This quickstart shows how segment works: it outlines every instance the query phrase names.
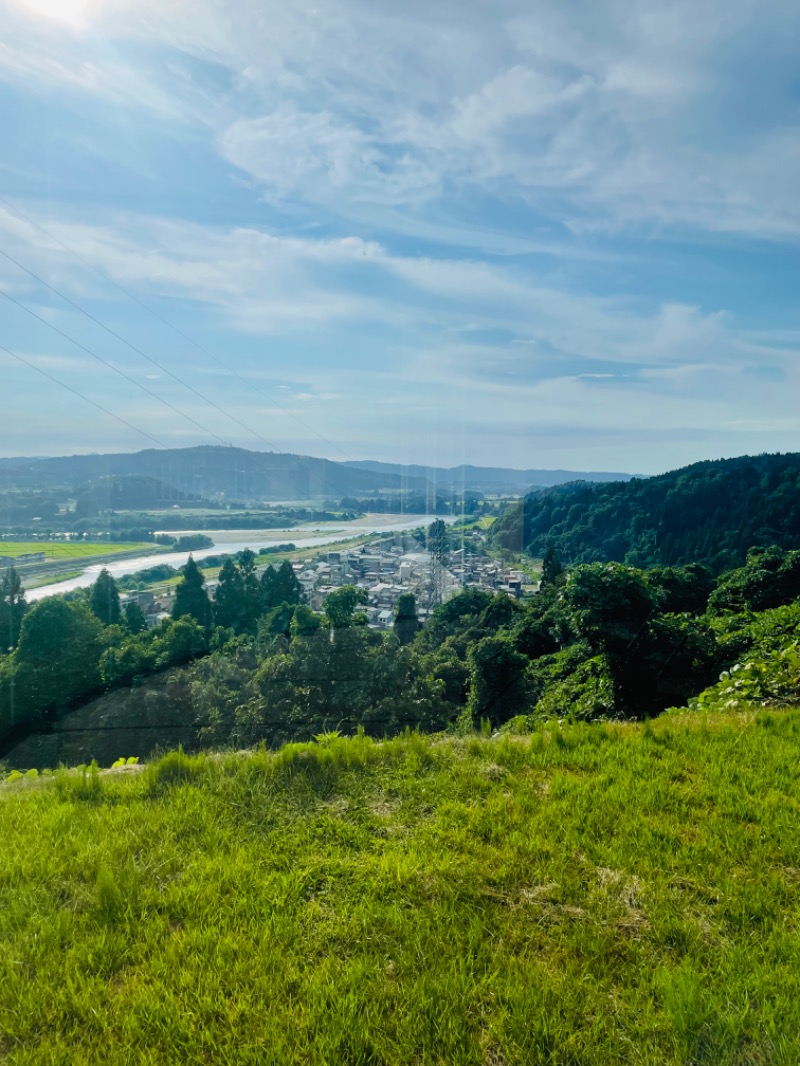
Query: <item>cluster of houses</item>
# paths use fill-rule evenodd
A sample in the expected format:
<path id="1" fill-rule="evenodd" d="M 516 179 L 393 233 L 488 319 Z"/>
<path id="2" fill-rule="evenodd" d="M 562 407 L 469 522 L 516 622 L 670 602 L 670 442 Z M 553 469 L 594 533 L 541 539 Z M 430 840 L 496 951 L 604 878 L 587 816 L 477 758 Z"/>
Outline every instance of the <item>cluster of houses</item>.
<path id="1" fill-rule="evenodd" d="M 507 568 L 480 553 L 471 543 L 449 553 L 446 560 L 438 563 L 405 536 L 397 535 L 355 549 L 322 550 L 312 559 L 292 564 L 308 605 L 315 611 L 322 611 L 326 596 L 336 589 L 349 584 L 366 589 L 369 602 L 363 609 L 372 628 L 389 629 L 393 624 L 397 602 L 402 594 L 410 592 L 416 596 L 418 620 L 424 623 L 434 606 L 454 595 L 464 586 L 476 586 L 518 598 L 526 591 L 532 591 L 531 580 L 523 571 Z M 153 592 L 133 592 L 121 599 L 137 602 L 150 626 L 170 614 L 174 593 L 172 589 L 156 596 Z M 212 595 L 215 583 L 212 579 L 208 586 Z"/>

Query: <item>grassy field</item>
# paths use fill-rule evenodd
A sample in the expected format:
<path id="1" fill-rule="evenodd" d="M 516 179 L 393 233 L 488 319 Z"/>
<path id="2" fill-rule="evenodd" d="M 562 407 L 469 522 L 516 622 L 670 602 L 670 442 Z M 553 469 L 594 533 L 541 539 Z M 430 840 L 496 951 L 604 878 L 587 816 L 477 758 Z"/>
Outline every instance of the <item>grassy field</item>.
<path id="1" fill-rule="evenodd" d="M 111 555 L 135 551 L 157 553 L 161 546 L 151 543 L 71 542 L 22 542 L 0 541 L 0 556 L 17 557 L 24 554 L 39 552 L 44 552 L 47 561 L 79 560 L 88 557 Z"/>
<path id="2" fill-rule="evenodd" d="M 194 758 L 173 754 L 143 770 L 104 775 L 60 772 L 51 780 L 20 779 L 0 786 L 0 1059 L 8 1064 L 343 1064 L 347 1066 L 708 1064 L 796 1066 L 800 1059 L 800 710 L 713 718 L 667 715 L 650 725 L 553 726 L 525 737 L 334 739 L 269 752 Z"/>

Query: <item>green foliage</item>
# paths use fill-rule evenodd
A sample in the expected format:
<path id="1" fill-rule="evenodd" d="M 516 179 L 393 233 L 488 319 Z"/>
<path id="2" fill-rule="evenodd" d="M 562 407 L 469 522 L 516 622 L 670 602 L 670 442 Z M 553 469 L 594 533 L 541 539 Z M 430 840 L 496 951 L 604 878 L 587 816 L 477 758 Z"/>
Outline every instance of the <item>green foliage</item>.
<path id="1" fill-rule="evenodd" d="M 115 581 L 108 570 L 103 568 L 92 586 L 89 595 L 89 607 L 98 619 L 106 626 L 119 624 L 121 619 L 120 601 Z"/>
<path id="2" fill-rule="evenodd" d="M 192 618 L 206 631 L 210 631 L 212 620 L 212 606 L 205 588 L 205 579 L 191 556 L 182 570 L 182 579 L 176 587 L 175 602 L 172 611 L 172 616 L 176 621 L 186 615 Z"/>
<path id="3" fill-rule="evenodd" d="M 135 636 L 146 629 L 146 619 L 141 609 L 137 603 L 133 601 L 126 602 L 124 613 L 124 619 L 125 625 L 129 632 Z"/>
<path id="4" fill-rule="evenodd" d="M 6 569 L 0 582 L 0 655 L 5 654 L 8 650 L 16 647 L 23 618 L 28 606 L 24 598 L 24 592 L 20 577 L 12 565 Z"/>
<path id="5" fill-rule="evenodd" d="M 234 560 L 229 557 L 225 561 L 219 573 L 217 585 L 214 596 L 214 616 L 215 624 L 224 628 L 229 628 L 236 632 L 240 630 L 242 618 L 243 585 L 241 574 Z"/>
<path id="6" fill-rule="evenodd" d="M 271 565 L 266 568 L 261 577 L 261 612 L 267 612 L 285 603 L 292 606 L 303 602 L 303 590 L 290 563 L 286 559 L 277 570 Z"/>
<path id="7" fill-rule="evenodd" d="M 800 845 L 793 824 L 800 774 L 800 711 L 736 716 L 666 716 L 647 729 L 627 724 L 551 724 L 526 735 L 430 739 L 411 733 L 386 742 L 327 734 L 318 742 L 197 761 L 178 755 L 136 774 L 58 771 L 51 782 L 5 781 L 0 785 L 0 943 L 7 959 L 0 995 L 4 1059 L 16 1066 L 44 1063 L 219 1062 L 297 1066 L 308 1063 L 446 1063 L 455 1066 L 555 1064 L 685 1066 L 689 1063 L 792 1066 L 800 1060 L 800 947 L 798 943 Z"/>
<path id="8" fill-rule="evenodd" d="M 737 624 L 734 641 L 727 641 L 727 646 L 735 648 L 737 661 L 722 673 L 718 682 L 688 700 L 689 707 L 698 710 L 730 711 L 753 705 L 780 705 L 800 703 L 800 600 L 791 605 L 767 611 L 759 615 L 739 616 L 734 620 Z"/>
<path id="9" fill-rule="evenodd" d="M 563 596 L 579 638 L 587 641 L 593 651 L 615 654 L 628 653 L 641 635 L 655 608 L 655 599 L 640 572 L 614 563 L 578 566 L 568 574 Z"/>
<path id="10" fill-rule="evenodd" d="M 292 619 L 290 625 L 290 638 L 295 639 L 299 637 L 310 637 L 316 633 L 322 626 L 322 618 L 304 604 L 298 604 L 294 609 Z"/>
<path id="11" fill-rule="evenodd" d="M 709 568 L 698 564 L 690 564 L 682 567 L 652 567 L 645 572 L 645 581 L 657 598 L 659 610 L 664 613 L 689 613 L 695 615 L 705 613 L 710 595 L 715 586 L 714 576 Z"/>
<path id="12" fill-rule="evenodd" d="M 456 633 L 479 624 L 479 620 L 491 603 L 493 598 L 491 592 L 475 587 L 467 587 L 443 604 L 436 607 L 426 625 L 419 635 L 418 644 L 423 650 L 433 650 L 441 646 L 445 641 Z"/>
<path id="13" fill-rule="evenodd" d="M 800 549 L 800 457 L 799 453 L 752 456 L 699 463 L 660 476 L 615 483 L 575 483 L 532 493 L 521 502 L 510 506 L 492 528 L 491 537 L 496 544 L 539 557 L 554 549 L 566 563 L 623 562 L 636 567 L 706 564 L 716 572 L 743 564 L 747 551 L 754 545 L 778 544 L 785 549 Z"/>
<path id="14" fill-rule="evenodd" d="M 13 664 L 18 720 L 33 718 L 47 712 L 66 709 L 70 702 L 86 692 L 95 690 L 100 684 L 98 666 L 101 650 L 101 623 L 82 602 L 70 603 L 53 596 L 34 604 L 24 617 Z"/>
<path id="15" fill-rule="evenodd" d="M 240 745 L 266 740 L 272 744 L 342 728 L 350 732 L 361 726 L 378 735 L 399 730 L 408 725 L 432 729 L 444 727 L 450 714 L 440 681 L 426 673 L 424 662 L 390 636 L 358 626 L 343 626 L 336 630 L 307 622 L 319 619 L 301 605 L 287 610 L 294 611 L 298 624 L 290 623 L 291 639 L 261 640 L 249 649 L 239 649 L 233 657 L 215 656 L 194 668 L 192 684 L 192 697 L 204 741 Z"/>
<path id="16" fill-rule="evenodd" d="M 255 633 L 258 621 L 265 609 L 261 586 L 255 569 L 256 555 L 247 548 L 235 558 L 226 558 L 220 573 L 214 601 L 214 615 L 216 624 L 231 629 L 236 633 Z"/>
<path id="17" fill-rule="evenodd" d="M 715 613 L 736 613 L 747 610 L 760 611 L 790 603 L 800 597 L 800 550 L 786 552 L 774 545 L 766 548 L 753 548 L 748 552 L 745 566 L 731 571 L 723 575 L 709 599 L 709 609 Z"/>
<path id="18" fill-rule="evenodd" d="M 598 655 L 591 658 L 581 658 L 573 669 L 545 687 L 533 713 L 538 719 L 561 718 L 583 721 L 609 720 L 620 717 L 620 701 L 613 669 L 607 655 Z"/>
<path id="19" fill-rule="evenodd" d="M 368 604 L 368 595 L 365 589 L 352 585 L 345 585 L 327 594 L 323 606 L 327 621 L 334 630 L 348 628 L 355 625 L 363 625 L 366 621 L 366 616 L 356 612 L 356 606 Z"/>
<path id="20" fill-rule="evenodd" d="M 482 638 L 470 647 L 468 658 L 470 681 L 468 707 L 475 724 L 485 717 L 494 728 L 528 709 L 530 698 L 527 676 L 530 660 L 515 649 L 512 639 L 504 635 L 495 635 Z"/>
<path id="21" fill-rule="evenodd" d="M 409 592 L 399 595 L 396 606 L 393 627 L 394 633 L 401 645 L 405 646 L 413 640 L 420 628 L 416 607 L 416 600 L 414 594 Z"/>
<path id="22" fill-rule="evenodd" d="M 540 589 L 545 589 L 553 586 L 557 584 L 563 573 L 563 567 L 558 553 L 552 548 L 548 548 L 543 557 L 540 584 Z"/>

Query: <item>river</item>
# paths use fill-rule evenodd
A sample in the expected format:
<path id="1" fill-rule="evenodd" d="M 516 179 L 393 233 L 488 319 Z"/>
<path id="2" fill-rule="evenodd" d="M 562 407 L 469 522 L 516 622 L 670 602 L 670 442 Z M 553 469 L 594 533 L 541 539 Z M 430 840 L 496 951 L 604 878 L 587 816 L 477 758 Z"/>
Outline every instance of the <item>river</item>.
<path id="1" fill-rule="evenodd" d="M 190 552 L 164 552 L 116 560 L 110 555 L 107 561 L 89 566 L 79 576 L 26 591 L 26 601 L 33 602 L 93 584 L 101 570 L 107 569 L 112 576 L 117 578 L 166 563 L 177 569 L 186 563 L 190 555 L 197 561 L 210 556 L 238 553 L 248 547 L 257 553 L 260 548 L 283 543 L 294 543 L 298 549 L 325 545 L 370 534 L 408 531 L 430 523 L 434 518 L 429 515 L 384 515 L 372 514 L 358 520 L 331 523 L 325 532 L 318 523 L 305 523 L 288 529 L 211 531 L 205 530 L 170 531 L 170 535 L 176 537 L 198 533 L 211 537 L 214 541 L 214 546 Z M 446 516 L 443 520 L 450 525 L 455 519 Z"/>

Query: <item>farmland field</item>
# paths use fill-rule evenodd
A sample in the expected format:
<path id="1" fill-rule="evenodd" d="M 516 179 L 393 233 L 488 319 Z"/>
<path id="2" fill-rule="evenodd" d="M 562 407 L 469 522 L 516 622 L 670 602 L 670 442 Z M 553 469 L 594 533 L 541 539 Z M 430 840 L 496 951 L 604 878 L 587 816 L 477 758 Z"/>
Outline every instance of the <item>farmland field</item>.
<path id="1" fill-rule="evenodd" d="M 0 540 L 0 557 L 7 556 L 14 558 L 26 554 L 44 552 L 46 561 L 60 561 L 107 555 L 114 555 L 135 551 L 157 552 L 160 546 L 154 543 L 94 542 L 83 541 L 77 542 L 53 542 L 39 541 L 25 542 Z"/>

